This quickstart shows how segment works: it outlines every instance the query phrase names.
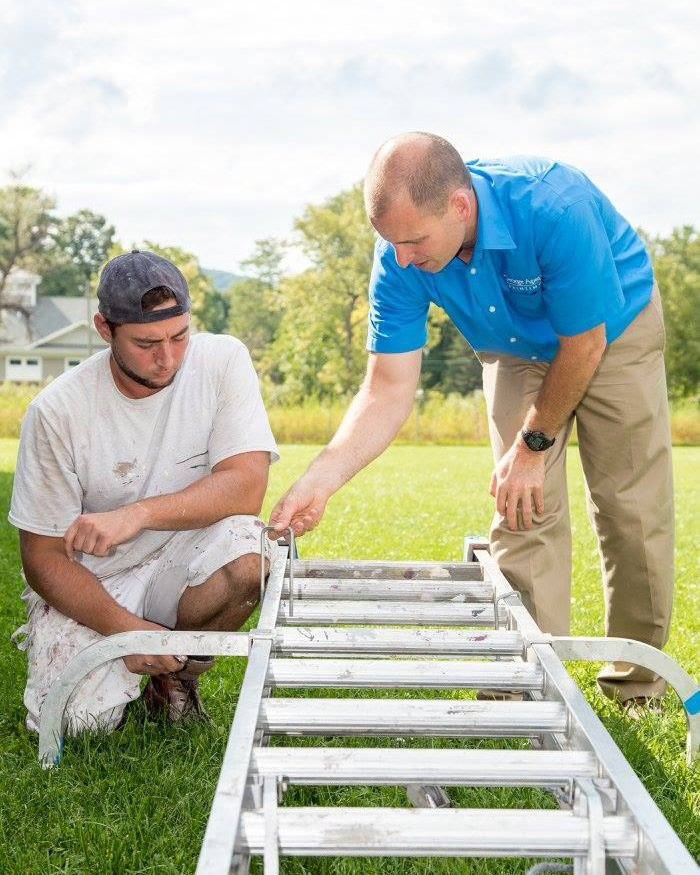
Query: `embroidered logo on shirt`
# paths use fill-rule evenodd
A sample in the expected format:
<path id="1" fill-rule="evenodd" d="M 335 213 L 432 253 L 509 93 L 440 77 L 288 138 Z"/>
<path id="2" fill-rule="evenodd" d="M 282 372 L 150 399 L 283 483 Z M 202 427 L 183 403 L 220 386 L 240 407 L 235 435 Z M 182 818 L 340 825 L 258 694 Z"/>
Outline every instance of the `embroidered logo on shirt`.
<path id="1" fill-rule="evenodd" d="M 541 290 L 542 277 L 538 276 L 531 278 L 514 278 L 503 275 L 507 285 L 511 291 L 523 294 L 535 294 Z"/>

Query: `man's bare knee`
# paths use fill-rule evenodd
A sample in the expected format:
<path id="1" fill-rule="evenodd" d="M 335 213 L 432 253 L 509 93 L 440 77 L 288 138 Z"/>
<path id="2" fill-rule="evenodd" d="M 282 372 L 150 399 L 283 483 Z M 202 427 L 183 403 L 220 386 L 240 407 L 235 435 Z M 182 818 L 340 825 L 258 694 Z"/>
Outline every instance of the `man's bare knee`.
<path id="1" fill-rule="evenodd" d="M 249 617 L 259 600 L 260 575 L 260 554 L 246 554 L 220 567 L 204 584 L 187 589 L 179 602 L 177 628 L 222 629 L 237 629 Z"/>
<path id="2" fill-rule="evenodd" d="M 230 595 L 232 600 L 241 600 L 249 603 L 258 600 L 260 584 L 260 555 L 255 553 L 250 553 L 239 557 L 223 566 L 221 570 L 225 577 L 230 588 Z M 269 563 L 265 559 L 265 573 L 269 568 Z"/>

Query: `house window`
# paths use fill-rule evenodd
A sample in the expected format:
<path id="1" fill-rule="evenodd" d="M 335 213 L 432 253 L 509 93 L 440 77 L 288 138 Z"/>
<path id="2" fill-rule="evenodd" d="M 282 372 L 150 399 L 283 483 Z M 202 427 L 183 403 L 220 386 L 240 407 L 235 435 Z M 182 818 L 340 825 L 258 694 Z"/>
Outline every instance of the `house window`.
<path id="1" fill-rule="evenodd" d="M 9 381 L 24 382 L 40 382 L 43 376 L 43 362 L 41 358 L 35 357 L 6 357 L 5 379 Z"/>
<path id="2" fill-rule="evenodd" d="M 65 359 L 65 366 L 64 370 L 68 371 L 73 368 L 82 363 L 84 359 L 79 357 L 69 357 Z"/>

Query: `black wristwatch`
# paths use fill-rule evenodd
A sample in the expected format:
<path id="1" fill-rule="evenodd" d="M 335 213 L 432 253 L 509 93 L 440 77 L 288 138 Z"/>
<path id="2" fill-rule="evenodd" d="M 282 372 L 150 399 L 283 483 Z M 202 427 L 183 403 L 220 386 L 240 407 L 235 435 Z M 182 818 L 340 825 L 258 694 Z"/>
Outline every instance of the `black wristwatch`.
<path id="1" fill-rule="evenodd" d="M 521 435 L 525 443 L 530 450 L 538 452 L 549 449 L 555 442 L 555 438 L 548 438 L 543 432 L 522 428 Z"/>

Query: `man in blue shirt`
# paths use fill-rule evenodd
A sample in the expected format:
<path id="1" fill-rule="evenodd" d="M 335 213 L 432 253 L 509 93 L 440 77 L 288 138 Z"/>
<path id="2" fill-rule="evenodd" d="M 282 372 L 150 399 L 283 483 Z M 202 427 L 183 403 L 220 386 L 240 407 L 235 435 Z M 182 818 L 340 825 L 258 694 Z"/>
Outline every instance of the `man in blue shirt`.
<path id="1" fill-rule="evenodd" d="M 663 315 L 648 256 L 639 237 L 600 190 L 576 168 L 530 156 L 465 163 L 447 140 L 418 132 L 391 139 L 376 152 L 365 180 L 365 203 L 370 220 L 379 234 L 370 284 L 369 361 L 366 379 L 332 441 L 272 511 L 273 524 L 303 533 L 318 523 L 330 495 L 386 448 L 410 413 L 419 377 L 429 304 L 442 306 L 481 359 L 495 466 L 490 485 L 497 506 L 491 532 L 491 549 L 506 577 L 520 590 L 543 631 L 567 635 L 569 627 L 571 540 L 565 472 L 565 446 L 575 420 L 591 515 L 598 536 L 604 577 L 607 633 L 662 647 L 668 637 L 673 577 L 673 508 L 669 422 L 663 356 Z M 603 669 L 598 680 L 605 694 L 624 702 L 644 702 L 663 693 L 664 683 L 650 672 L 618 662 Z"/>

